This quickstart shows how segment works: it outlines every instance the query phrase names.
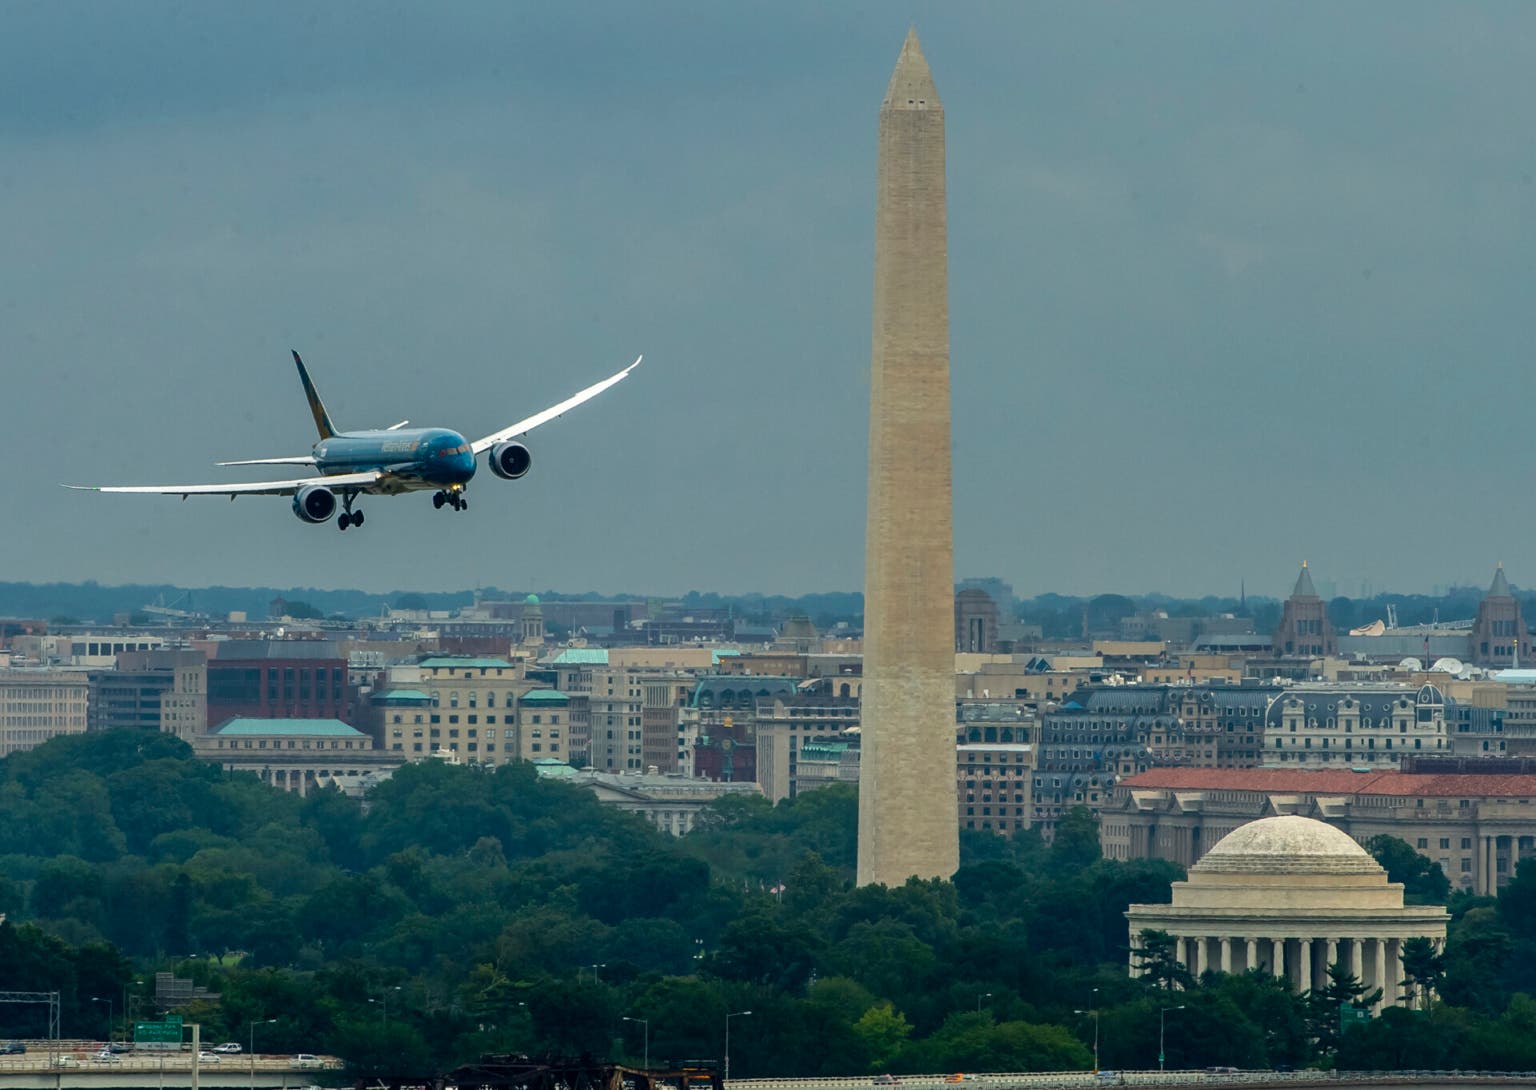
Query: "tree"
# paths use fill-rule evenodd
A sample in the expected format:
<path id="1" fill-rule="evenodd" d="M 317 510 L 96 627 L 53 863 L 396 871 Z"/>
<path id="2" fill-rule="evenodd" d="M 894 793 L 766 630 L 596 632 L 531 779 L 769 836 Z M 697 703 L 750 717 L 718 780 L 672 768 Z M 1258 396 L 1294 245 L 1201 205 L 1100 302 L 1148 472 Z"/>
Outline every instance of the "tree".
<path id="1" fill-rule="evenodd" d="M 1367 989 L 1342 960 L 1330 965 L 1327 970 L 1328 983 L 1321 988 L 1312 988 L 1305 996 L 1309 1030 L 1321 1051 L 1328 1053 L 1336 1052 L 1344 1033 L 1345 1009 L 1368 1010 L 1383 998 L 1382 988 Z"/>
<path id="2" fill-rule="evenodd" d="M 871 1070 L 888 1067 L 900 1048 L 910 1035 L 912 1028 L 900 1012 L 895 1011 L 890 1000 L 868 1008 L 852 1027 L 853 1034 L 861 1047 Z"/>
<path id="3" fill-rule="evenodd" d="M 1057 822 L 1051 848 L 1051 861 L 1054 866 L 1067 870 L 1082 869 L 1097 861 L 1101 855 L 1097 820 L 1087 806 L 1077 805 L 1070 808 Z"/>
<path id="4" fill-rule="evenodd" d="M 1142 929 L 1138 935 L 1138 944 L 1133 951 L 1138 978 L 1150 986 L 1162 990 L 1187 989 L 1193 986 L 1193 979 L 1188 969 L 1178 960 L 1177 947 L 1178 939 L 1166 931 L 1157 929 Z"/>
<path id="5" fill-rule="evenodd" d="M 1445 976 L 1443 957 L 1436 951 L 1434 943 L 1426 937 L 1415 937 L 1407 940 L 1402 944 L 1401 958 L 1404 975 L 1402 998 L 1417 1006 L 1420 1000 L 1426 1002 L 1439 992 Z"/>
<path id="6" fill-rule="evenodd" d="M 1437 863 L 1420 854 L 1405 841 L 1395 836 L 1384 834 L 1369 838 L 1365 847 L 1387 872 L 1389 881 L 1403 883 L 1406 904 L 1445 904 L 1449 893 L 1451 884 Z"/>
<path id="7" fill-rule="evenodd" d="M 1500 917 L 1515 935 L 1526 939 L 1536 938 L 1536 858 L 1528 857 L 1518 862 L 1515 873 L 1499 892 L 1497 904 Z"/>

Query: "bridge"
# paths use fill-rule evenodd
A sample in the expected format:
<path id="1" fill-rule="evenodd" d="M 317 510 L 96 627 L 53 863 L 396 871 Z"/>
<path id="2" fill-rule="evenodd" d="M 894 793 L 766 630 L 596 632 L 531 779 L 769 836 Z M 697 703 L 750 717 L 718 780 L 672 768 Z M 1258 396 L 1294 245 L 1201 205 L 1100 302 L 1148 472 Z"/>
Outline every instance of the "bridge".
<path id="1" fill-rule="evenodd" d="M 201 1059 L 189 1052 L 174 1052 L 123 1054 L 106 1061 L 96 1059 L 101 1043 L 57 1042 L 50 1052 L 47 1041 L 29 1043 L 26 1054 L 0 1056 L 0 1090 L 127 1090 L 133 1088 L 188 1090 L 296 1090 L 316 1084 L 322 1077 L 341 1068 L 341 1061 L 331 1056 L 299 1061 L 290 1056 L 236 1054 L 220 1055 L 218 1060 Z"/>

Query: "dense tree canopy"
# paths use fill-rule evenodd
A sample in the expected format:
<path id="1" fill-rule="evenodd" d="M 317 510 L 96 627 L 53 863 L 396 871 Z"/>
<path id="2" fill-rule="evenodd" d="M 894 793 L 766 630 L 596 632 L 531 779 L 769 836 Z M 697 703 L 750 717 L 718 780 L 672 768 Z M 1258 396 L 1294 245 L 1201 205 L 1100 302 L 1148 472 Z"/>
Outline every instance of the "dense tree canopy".
<path id="1" fill-rule="evenodd" d="M 694 833 L 678 841 L 520 763 L 490 771 L 428 763 L 404 767 L 363 804 L 328 790 L 301 799 L 194 760 L 185 744 L 161 735 L 106 733 L 62 738 L 0 763 L 0 908 L 0 988 L 63 991 L 66 1036 L 105 1035 L 110 1007 L 91 997 L 148 998 L 156 969 L 191 977 L 223 997 L 194 1011 L 207 1039 L 240 1039 L 259 1022 L 258 1049 L 337 1051 L 359 1071 L 440 1069 L 489 1050 L 580 1050 L 639 1062 L 645 1022 L 652 1059 L 721 1055 L 725 1015 L 733 1011 L 733 1075 L 1087 1068 L 1096 1029 L 1104 1067 L 1154 1067 L 1161 1036 L 1168 1066 L 1319 1064 L 1360 1067 L 1432 1054 L 1440 1067 L 1530 1067 L 1536 967 L 1536 864 L 1524 863 L 1500 899 L 1456 897 L 1449 947 L 1405 950 L 1403 991 L 1444 996 L 1426 1012 L 1396 1011 L 1358 1027 L 1329 1020 L 1355 984 L 1339 976 L 1305 997 L 1265 974 L 1187 976 L 1152 934 L 1142 978 L 1127 976 L 1126 905 L 1166 901 L 1180 868 L 1160 861 L 1102 861 L 1090 815 L 1069 813 L 1050 849 L 1030 832 L 1014 840 L 966 835 L 954 880 L 854 888 L 857 796 L 834 787 L 771 807 L 761 799 L 723 799 Z M 1416 882 L 1419 897 L 1444 897 L 1442 884 L 1392 843 L 1372 849 Z M 0 1036 L 38 1036 L 40 1011 L 0 1009 Z"/>

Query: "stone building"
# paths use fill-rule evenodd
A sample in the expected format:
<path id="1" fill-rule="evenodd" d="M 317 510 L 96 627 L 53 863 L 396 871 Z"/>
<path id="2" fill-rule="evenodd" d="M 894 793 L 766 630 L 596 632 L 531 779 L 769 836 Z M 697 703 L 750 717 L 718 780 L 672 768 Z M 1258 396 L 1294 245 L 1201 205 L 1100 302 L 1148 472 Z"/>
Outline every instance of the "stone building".
<path id="1" fill-rule="evenodd" d="M 1153 768 L 1116 783 L 1101 807 L 1100 841 L 1104 857 L 1117 859 L 1162 858 L 1191 867 L 1218 841 L 1239 827 L 1264 818 L 1285 814 L 1323 819 L 1363 844 L 1376 834 L 1398 837 L 1438 865 L 1454 885 L 1477 893 L 1493 893 L 1513 875 L 1519 860 L 1536 855 L 1536 774 L 1511 761 L 1443 759 L 1418 761 L 1414 771 L 1364 770 Z"/>
<path id="2" fill-rule="evenodd" d="M 1322 657 L 1337 654 L 1336 634 L 1326 615 L 1326 606 L 1315 590 L 1308 567 L 1304 561 L 1291 596 L 1283 603 L 1281 619 L 1272 640 L 1273 654 L 1283 657 Z"/>
<path id="3" fill-rule="evenodd" d="M 955 622 L 955 651 L 989 654 L 997 650 L 999 613 L 997 605 L 985 590 L 970 588 L 956 593 L 954 606 Z"/>
<path id="4" fill-rule="evenodd" d="M 221 724 L 193 743 L 197 757 L 230 770 L 254 772 L 264 783 L 304 796 L 311 790 L 333 786 L 357 797 L 388 777 L 405 762 L 402 754 L 376 750 L 371 737 L 336 719 L 261 719 L 237 718 Z"/>
<path id="5" fill-rule="evenodd" d="M 1502 667 L 1518 666 L 1521 660 L 1532 666 L 1530 637 L 1524 622 L 1519 601 L 1514 597 L 1500 563 L 1497 568 L 1488 592 L 1480 602 L 1470 639 L 1472 661 L 1481 666 Z"/>
<path id="6" fill-rule="evenodd" d="M 1246 824 L 1224 837 L 1188 872 L 1188 881 L 1172 883 L 1172 904 L 1134 904 L 1128 907 L 1132 975 L 1138 975 L 1138 950 L 1144 930 L 1164 931 L 1175 937 L 1178 961 L 1196 976 L 1210 969 L 1233 974 L 1257 969 L 1287 979 L 1298 993 L 1327 985 L 1327 967 L 1341 962 L 1369 989 L 1382 989 L 1374 1010 L 1402 1002 L 1402 945 L 1411 938 L 1427 938 L 1437 946 L 1444 945 L 1448 912 L 1441 906 L 1404 906 L 1402 884 L 1389 882 L 1383 869 L 1351 836 L 1321 821 L 1295 815 L 1270 817 Z"/>
<path id="7" fill-rule="evenodd" d="M 1277 767 L 1396 767 L 1406 757 L 1444 755 L 1451 751 L 1451 737 L 1446 724 L 1446 699 L 1438 686 L 1426 685 L 1413 689 L 1400 685 L 1295 685 L 1273 695 L 1265 708 L 1263 765 Z"/>
<path id="8" fill-rule="evenodd" d="M 29 749 L 58 735 L 84 733 L 88 724 L 89 681 L 83 671 L 24 668 L 0 670 L 0 757 Z"/>

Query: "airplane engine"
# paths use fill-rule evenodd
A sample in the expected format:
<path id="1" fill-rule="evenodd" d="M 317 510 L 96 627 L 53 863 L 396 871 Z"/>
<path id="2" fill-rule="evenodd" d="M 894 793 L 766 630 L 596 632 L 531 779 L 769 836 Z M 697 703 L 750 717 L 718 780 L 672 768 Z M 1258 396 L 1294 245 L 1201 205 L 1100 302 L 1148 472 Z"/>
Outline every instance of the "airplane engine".
<path id="1" fill-rule="evenodd" d="M 293 511 L 298 518 L 305 522 L 314 524 L 328 521 L 336 511 L 337 503 L 335 494 L 328 488 L 318 485 L 310 485 L 298 490 L 293 497 Z"/>
<path id="2" fill-rule="evenodd" d="M 531 453 L 527 447 L 517 441 L 506 441 L 493 446 L 489 453 L 489 462 L 492 472 L 501 479 L 512 480 L 519 479 L 526 475 L 531 466 Z"/>

